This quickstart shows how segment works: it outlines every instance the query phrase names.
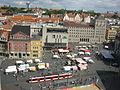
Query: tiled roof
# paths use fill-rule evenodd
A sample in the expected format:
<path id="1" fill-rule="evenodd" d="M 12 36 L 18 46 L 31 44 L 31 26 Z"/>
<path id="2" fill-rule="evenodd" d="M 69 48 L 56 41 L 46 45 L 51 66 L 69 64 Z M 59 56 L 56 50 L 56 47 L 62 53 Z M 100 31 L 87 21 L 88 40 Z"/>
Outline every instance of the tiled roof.
<path id="1" fill-rule="evenodd" d="M 28 20 L 32 19 L 32 16 L 15 16 L 11 18 L 8 19 L 14 21 L 21 20 L 19 21 L 24 21 L 30 19 Z"/>
<path id="2" fill-rule="evenodd" d="M 10 31 L 4 31 L 5 36 L 8 38 L 10 33 Z"/>
<path id="3" fill-rule="evenodd" d="M 88 17 L 88 14 L 84 14 L 80 15 L 81 18 L 85 18 Z"/>
<path id="4" fill-rule="evenodd" d="M 88 24 L 83 24 L 71 22 L 64 22 L 63 25 L 71 27 L 92 27 Z"/>
<path id="5" fill-rule="evenodd" d="M 65 16 L 61 14 L 53 14 L 50 16 L 55 17 L 59 18 L 57 17 L 62 18 Z"/>
<path id="6" fill-rule="evenodd" d="M 67 13 L 68 17 L 74 18 L 76 15 L 74 14 L 68 14 Z"/>
<path id="7" fill-rule="evenodd" d="M 36 19 L 26 19 L 22 21 L 31 22 L 36 22 Z"/>
<path id="8" fill-rule="evenodd" d="M 113 15 L 114 14 L 104 14 L 105 17 L 111 18 Z"/>
<path id="9" fill-rule="evenodd" d="M 120 26 L 120 25 L 111 25 L 114 26 Z"/>
<path id="10" fill-rule="evenodd" d="M 6 12 L 8 10 L 6 9 L 0 9 L 0 12 Z"/>
<path id="11" fill-rule="evenodd" d="M 12 35 L 16 33 L 21 32 L 25 34 L 26 35 L 30 36 L 30 26 L 26 26 L 17 25 L 13 26 L 12 31 L 9 33 Z"/>
<path id="12" fill-rule="evenodd" d="M 3 29 L 11 29 L 13 27 L 10 25 L 3 25 L 3 27 L 2 25 Z"/>
<path id="13" fill-rule="evenodd" d="M 72 13 L 68 14 L 67 13 L 68 17 L 72 18 L 76 18 L 74 17 L 78 14 L 70 14 Z M 87 14 L 78 15 L 82 18 L 84 18 L 88 17 L 88 14 Z"/>
<path id="14" fill-rule="evenodd" d="M 43 21 L 47 22 L 50 21 L 54 22 L 59 20 L 59 18 L 53 17 L 51 18 L 37 18 L 36 21 Z"/>

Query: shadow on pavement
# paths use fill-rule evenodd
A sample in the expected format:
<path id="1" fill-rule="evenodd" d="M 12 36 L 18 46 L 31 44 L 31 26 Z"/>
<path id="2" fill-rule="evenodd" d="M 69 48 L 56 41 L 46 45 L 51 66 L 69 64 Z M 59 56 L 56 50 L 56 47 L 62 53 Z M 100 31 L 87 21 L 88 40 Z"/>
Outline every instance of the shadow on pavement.
<path id="1" fill-rule="evenodd" d="M 99 76 L 103 86 L 105 89 L 106 90 L 120 90 L 120 73 L 112 71 L 96 71 L 98 75 Z M 99 82 L 98 84 L 100 84 Z"/>

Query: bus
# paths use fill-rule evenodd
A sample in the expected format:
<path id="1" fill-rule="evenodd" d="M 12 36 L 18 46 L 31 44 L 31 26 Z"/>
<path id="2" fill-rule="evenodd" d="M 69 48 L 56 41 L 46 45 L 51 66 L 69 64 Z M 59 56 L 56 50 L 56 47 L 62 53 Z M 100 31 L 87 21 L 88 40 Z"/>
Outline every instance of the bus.
<path id="1" fill-rule="evenodd" d="M 30 83 L 36 83 L 41 82 L 52 81 L 59 80 L 72 78 L 73 74 L 72 76 L 72 73 L 64 73 L 62 74 L 51 75 L 47 75 L 40 77 L 34 77 L 30 78 L 27 80 L 29 84 Z"/>

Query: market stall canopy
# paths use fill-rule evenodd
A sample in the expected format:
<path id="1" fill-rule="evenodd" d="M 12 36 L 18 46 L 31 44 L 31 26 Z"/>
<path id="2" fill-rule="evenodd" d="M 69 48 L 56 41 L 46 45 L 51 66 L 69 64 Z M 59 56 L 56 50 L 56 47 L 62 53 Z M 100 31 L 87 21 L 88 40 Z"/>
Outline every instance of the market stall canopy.
<path id="1" fill-rule="evenodd" d="M 91 50 L 82 50 L 85 52 L 91 52 Z"/>
<path id="2" fill-rule="evenodd" d="M 87 69 L 88 64 L 87 66 L 87 64 L 82 65 L 84 64 L 78 64 L 78 68 L 79 66 L 80 70 L 84 70 Z"/>
<path id="3" fill-rule="evenodd" d="M 87 63 L 81 58 L 76 58 L 76 61 L 80 63 Z"/>
<path id="4" fill-rule="evenodd" d="M 66 53 L 70 51 L 67 49 L 58 49 L 59 52 L 64 52 L 62 53 L 66 52 Z"/>
<path id="5" fill-rule="evenodd" d="M 65 66 L 63 67 L 65 71 L 70 71 L 72 68 L 72 66 Z"/>
<path id="6" fill-rule="evenodd" d="M 76 66 L 72 66 L 73 71 L 74 70 L 78 70 L 78 67 Z"/>
<path id="7" fill-rule="evenodd" d="M 83 57 L 83 59 L 87 61 L 88 60 L 92 57 Z"/>

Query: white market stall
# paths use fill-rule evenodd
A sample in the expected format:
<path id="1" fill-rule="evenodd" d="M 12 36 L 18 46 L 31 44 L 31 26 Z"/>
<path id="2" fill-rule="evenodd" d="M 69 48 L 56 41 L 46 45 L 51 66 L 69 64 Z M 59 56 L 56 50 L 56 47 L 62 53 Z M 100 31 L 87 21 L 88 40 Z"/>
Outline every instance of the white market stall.
<path id="1" fill-rule="evenodd" d="M 11 73 L 17 73 L 17 68 L 14 64 L 13 66 L 8 66 L 5 70 L 5 72 L 6 74 Z"/>
<path id="2" fill-rule="evenodd" d="M 65 71 L 69 71 L 72 70 L 72 66 L 63 66 L 63 68 Z"/>

